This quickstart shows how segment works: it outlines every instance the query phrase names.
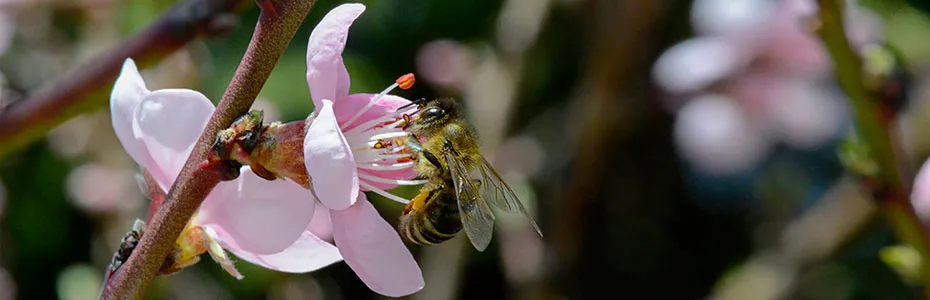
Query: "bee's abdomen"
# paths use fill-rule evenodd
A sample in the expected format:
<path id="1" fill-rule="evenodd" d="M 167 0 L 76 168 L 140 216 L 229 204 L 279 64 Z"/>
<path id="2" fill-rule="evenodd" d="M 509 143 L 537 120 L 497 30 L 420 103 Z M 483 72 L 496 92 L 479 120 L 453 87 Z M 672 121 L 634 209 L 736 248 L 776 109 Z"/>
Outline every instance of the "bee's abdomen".
<path id="1" fill-rule="evenodd" d="M 413 243 L 421 245 L 433 245 L 441 243 L 452 238 L 462 229 L 462 225 L 457 206 L 454 197 L 447 199 L 435 199 L 422 210 L 412 211 L 405 215 L 401 216 L 398 228 L 401 235 L 407 240 Z"/>

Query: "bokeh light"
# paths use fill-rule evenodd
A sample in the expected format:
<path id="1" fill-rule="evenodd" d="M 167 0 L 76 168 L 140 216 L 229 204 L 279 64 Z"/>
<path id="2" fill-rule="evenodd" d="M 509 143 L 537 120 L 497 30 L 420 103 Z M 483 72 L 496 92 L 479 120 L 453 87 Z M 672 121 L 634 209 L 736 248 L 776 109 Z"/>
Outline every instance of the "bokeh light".
<path id="1" fill-rule="evenodd" d="M 138 207 L 141 203 L 138 189 L 133 173 L 127 170 L 114 168 L 99 164 L 87 164 L 77 167 L 68 175 L 67 184 L 68 193 L 77 206 L 89 213 L 99 213 L 121 211 L 130 211 Z"/>

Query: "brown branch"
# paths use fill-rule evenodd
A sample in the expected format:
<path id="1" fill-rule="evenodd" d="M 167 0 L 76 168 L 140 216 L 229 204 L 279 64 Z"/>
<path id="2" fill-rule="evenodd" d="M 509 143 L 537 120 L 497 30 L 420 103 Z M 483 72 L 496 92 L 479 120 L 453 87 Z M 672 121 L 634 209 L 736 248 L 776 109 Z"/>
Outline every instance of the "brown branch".
<path id="1" fill-rule="evenodd" d="M 196 38 L 214 36 L 229 30 L 235 26 L 235 22 L 230 22 L 236 12 L 244 7 L 245 0 L 189 0 L 178 4 L 141 32 L 113 49 L 99 55 L 62 78 L 50 83 L 25 98 L 11 104 L 0 111 L 0 151 L 0 158 L 42 136 L 49 130 L 78 114 L 105 106 L 108 101 L 104 93 L 112 85 L 126 58 L 132 57 L 141 66 L 154 64 Z"/>
<path id="2" fill-rule="evenodd" d="M 588 1 L 586 9 L 593 13 L 589 21 L 592 44 L 587 54 L 585 74 L 582 79 L 581 96 L 576 104 L 582 107 L 579 120 L 581 136 L 570 171 L 573 177 L 565 186 L 557 216 L 550 223 L 555 224 L 551 240 L 561 264 L 574 267 L 579 264 L 584 235 L 578 233 L 584 232 L 605 187 L 617 188 L 605 181 L 613 174 L 630 171 L 613 167 L 612 160 L 629 154 L 619 151 L 619 144 L 631 139 L 634 127 L 662 128 L 654 125 L 639 125 L 638 123 L 658 124 L 661 120 L 648 105 L 651 96 L 642 87 L 641 83 L 647 80 L 650 57 L 659 50 L 657 32 L 670 5 L 669 1 L 603 1 Z M 573 279 L 572 270 L 564 270 L 562 276 L 553 279 L 563 286 L 574 284 L 567 281 Z M 637 145 L 629 149 L 638 149 L 645 146 Z M 626 46 L 634 43 L 639 46 L 635 47 Z"/>
<path id="3" fill-rule="evenodd" d="M 205 171 L 200 167 L 218 131 L 228 126 L 238 117 L 247 113 L 272 70 L 308 13 L 315 1 L 309 0 L 282 0 L 263 10 L 248 48 L 219 104 L 177 179 L 169 192 L 166 200 L 147 227 L 139 244 L 107 290 L 102 294 L 101 299 L 114 299 L 141 298 L 147 285 L 153 278 L 185 225 L 222 176 Z"/>

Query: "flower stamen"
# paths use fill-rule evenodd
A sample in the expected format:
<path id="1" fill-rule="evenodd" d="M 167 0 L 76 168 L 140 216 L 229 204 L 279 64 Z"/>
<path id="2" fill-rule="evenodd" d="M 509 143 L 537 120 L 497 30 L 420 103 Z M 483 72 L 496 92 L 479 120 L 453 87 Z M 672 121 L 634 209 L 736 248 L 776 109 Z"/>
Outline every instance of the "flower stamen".
<path id="1" fill-rule="evenodd" d="M 394 121 L 385 127 L 395 127 L 400 124 L 404 120 L 400 117 L 408 111 L 394 111 L 396 112 L 389 113 L 381 117 L 364 123 L 349 130 L 346 134 L 355 135 L 365 131 L 379 129 L 384 127 L 376 128 L 376 124 L 377 125 L 384 123 Z"/>
<path id="2" fill-rule="evenodd" d="M 376 133 L 372 135 L 371 140 L 377 139 L 378 140 L 388 139 L 401 137 L 405 137 L 410 135 L 410 133 L 402 131 L 398 131 L 395 129 L 391 129 L 386 132 L 380 133 Z"/>
<path id="3" fill-rule="evenodd" d="M 404 185 L 419 185 L 424 184 L 428 182 L 427 180 L 411 180 L 391 179 L 383 178 L 362 173 L 358 173 L 359 177 L 373 182 L 389 184 Z"/>
<path id="4" fill-rule="evenodd" d="M 382 162 L 388 160 L 395 160 L 405 158 L 407 158 L 411 156 L 411 154 L 381 154 L 369 161 L 361 162 L 359 163 L 361 164 L 366 164 Z"/>
<path id="5" fill-rule="evenodd" d="M 406 162 L 391 164 L 382 165 L 382 164 L 373 163 L 360 165 L 359 168 L 368 170 L 379 171 L 400 170 L 409 168 L 414 166 L 416 164 L 411 161 L 410 162 Z"/>
<path id="6" fill-rule="evenodd" d="M 410 88 L 413 84 L 415 80 L 413 73 L 409 73 L 404 75 L 397 79 L 395 83 L 389 86 L 370 100 L 368 104 L 363 108 L 357 112 L 354 116 L 345 122 L 341 127 L 345 128 L 349 127 L 360 117 L 372 107 L 376 104 L 375 103 L 390 92 L 395 88 L 399 87 L 405 90 Z"/>
<path id="7" fill-rule="evenodd" d="M 404 204 L 411 202 L 407 199 L 405 199 L 387 192 L 385 190 L 378 188 L 373 185 L 363 181 L 359 181 L 360 186 L 366 189 L 376 193 L 384 197 L 397 202 Z"/>

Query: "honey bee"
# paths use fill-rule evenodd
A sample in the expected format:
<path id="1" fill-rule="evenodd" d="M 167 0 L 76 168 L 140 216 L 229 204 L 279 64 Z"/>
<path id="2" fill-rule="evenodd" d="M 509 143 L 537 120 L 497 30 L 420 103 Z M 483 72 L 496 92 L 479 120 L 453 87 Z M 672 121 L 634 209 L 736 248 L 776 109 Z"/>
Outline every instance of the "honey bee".
<path id="1" fill-rule="evenodd" d="M 417 154 L 416 171 L 427 180 L 418 194 L 406 206 L 397 228 L 404 238 L 413 243 L 423 245 L 435 245 L 450 239 L 463 229 L 474 247 L 479 251 L 484 251 L 492 239 L 495 217 L 488 203 L 508 212 L 517 210 L 527 217 L 538 234 L 542 236 L 538 226 L 514 193 L 480 153 L 475 129 L 464 120 L 462 107 L 455 99 L 441 98 L 434 100 L 421 99 L 414 102 L 419 107 L 415 113 L 404 117 L 406 129 L 411 135 L 406 144 Z"/>

